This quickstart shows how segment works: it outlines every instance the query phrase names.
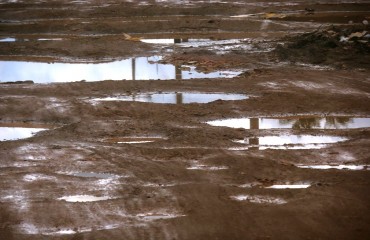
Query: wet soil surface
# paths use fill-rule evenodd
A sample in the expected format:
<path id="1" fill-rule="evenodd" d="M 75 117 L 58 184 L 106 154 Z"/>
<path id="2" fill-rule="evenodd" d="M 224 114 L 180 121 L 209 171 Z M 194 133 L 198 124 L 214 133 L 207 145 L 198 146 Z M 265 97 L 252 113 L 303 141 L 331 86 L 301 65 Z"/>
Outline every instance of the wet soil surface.
<path id="1" fill-rule="evenodd" d="M 0 239 L 368 239 L 370 235 L 370 122 L 369 13 L 370 5 L 368 1 L 211 1 L 67 1 L 18 1 L 0 2 Z M 232 121 L 240 119 L 239 125 L 224 126 L 210 123 L 225 120 Z M 119 78 L 111 74 L 122 71 Z"/>

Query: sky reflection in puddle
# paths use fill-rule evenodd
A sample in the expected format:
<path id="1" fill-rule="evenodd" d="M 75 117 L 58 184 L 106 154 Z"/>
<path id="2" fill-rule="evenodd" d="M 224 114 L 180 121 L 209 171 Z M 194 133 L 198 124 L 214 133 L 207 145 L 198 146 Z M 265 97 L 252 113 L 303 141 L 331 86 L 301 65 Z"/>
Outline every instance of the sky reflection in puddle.
<path id="1" fill-rule="evenodd" d="M 19 139 L 29 138 L 33 136 L 38 132 L 47 130 L 49 129 L 43 128 L 34 128 L 14 127 L 0 127 L 0 141 L 18 140 Z"/>
<path id="2" fill-rule="evenodd" d="M 318 169 L 323 170 L 331 169 L 344 170 L 370 170 L 370 165 L 296 165 L 297 167 L 302 168 Z"/>
<path id="3" fill-rule="evenodd" d="M 67 196 L 59 198 L 57 199 L 59 200 L 63 200 L 67 202 L 91 202 L 102 201 L 112 199 L 111 197 L 107 196 L 99 197 L 88 195 L 77 195 L 73 196 Z"/>
<path id="4" fill-rule="evenodd" d="M 238 150 L 257 149 L 261 150 L 270 149 L 317 149 L 325 147 L 327 144 L 336 143 L 348 140 L 347 138 L 335 136 L 324 136 L 302 135 L 284 135 L 280 136 L 269 136 L 259 137 L 247 138 L 243 140 L 236 140 L 233 142 L 243 144 L 249 145 L 247 147 L 241 148 L 239 147 L 231 148 L 231 150 Z"/>
<path id="5" fill-rule="evenodd" d="M 276 189 L 303 189 L 307 188 L 311 186 L 310 184 L 295 184 L 291 185 L 273 185 L 265 188 Z"/>
<path id="6" fill-rule="evenodd" d="M 217 126 L 234 128 L 255 129 L 344 129 L 365 128 L 370 127 L 370 118 L 358 117 L 305 117 L 300 117 L 262 118 L 240 118 L 209 121 L 207 123 L 213 126 Z"/>
<path id="7" fill-rule="evenodd" d="M 283 199 L 279 198 L 272 197 L 268 196 L 250 195 L 239 195 L 235 196 L 231 196 L 231 199 L 238 201 L 247 201 L 252 203 L 263 204 L 274 204 L 278 205 L 287 203 L 287 201 Z"/>
<path id="8" fill-rule="evenodd" d="M 212 102 L 218 100 L 240 100 L 247 99 L 248 96 L 241 94 L 235 94 L 213 93 L 192 93 L 187 92 L 183 93 L 145 93 L 127 96 L 119 96 L 115 97 L 99 98 L 93 99 L 93 101 L 123 101 L 146 102 L 153 103 L 170 104 L 178 104 L 201 103 L 207 103 Z"/>
<path id="9" fill-rule="evenodd" d="M 9 61 L 0 61 L 0 82 L 7 82 L 31 80 L 37 83 L 70 82 L 79 81 L 124 80 L 181 80 L 199 78 L 231 78 L 240 74 L 240 72 L 232 71 L 219 71 L 208 73 L 203 73 L 196 71 L 194 66 L 188 66 L 186 67 L 160 63 L 162 56 L 153 56 L 151 57 L 140 57 L 111 62 L 99 63 L 57 63 L 35 62 Z"/>

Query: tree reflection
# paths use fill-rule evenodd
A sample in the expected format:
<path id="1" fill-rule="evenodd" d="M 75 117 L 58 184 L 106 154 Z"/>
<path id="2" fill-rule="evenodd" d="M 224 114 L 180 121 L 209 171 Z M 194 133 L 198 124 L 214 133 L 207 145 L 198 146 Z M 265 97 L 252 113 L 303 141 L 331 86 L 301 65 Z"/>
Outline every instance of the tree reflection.
<path id="1" fill-rule="evenodd" d="M 313 117 L 308 117 L 310 118 L 287 119 L 282 119 L 278 121 L 282 124 L 292 124 L 292 129 L 313 129 L 317 128 L 330 129 L 334 129 L 342 127 L 347 125 L 351 121 L 351 117 L 327 117 L 323 118 Z"/>

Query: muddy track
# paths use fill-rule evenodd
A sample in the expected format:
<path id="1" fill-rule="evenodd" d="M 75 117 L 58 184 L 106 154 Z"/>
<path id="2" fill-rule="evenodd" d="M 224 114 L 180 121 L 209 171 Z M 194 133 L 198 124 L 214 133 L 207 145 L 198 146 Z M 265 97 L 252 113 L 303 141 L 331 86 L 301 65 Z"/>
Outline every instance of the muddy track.
<path id="1" fill-rule="evenodd" d="M 367 60 L 369 8 L 368 1 L 237 1 L 78 1 L 57 0 L 44 2 L 32 1 L 2 1 L 0 5 L 0 239 L 368 239 L 370 235 L 369 193 L 370 179 L 370 107 L 369 103 L 370 91 L 369 64 Z M 335 47 L 327 48 L 327 42 L 335 43 Z"/>

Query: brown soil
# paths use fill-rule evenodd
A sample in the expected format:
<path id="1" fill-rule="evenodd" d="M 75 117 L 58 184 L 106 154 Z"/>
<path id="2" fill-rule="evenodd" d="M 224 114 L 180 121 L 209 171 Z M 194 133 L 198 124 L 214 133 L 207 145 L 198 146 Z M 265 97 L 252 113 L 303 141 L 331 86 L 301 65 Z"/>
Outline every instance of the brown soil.
<path id="1" fill-rule="evenodd" d="M 16 42 L 0 42 L 0 60 L 13 60 L 51 62 L 111 61 L 136 56 L 163 55 L 166 62 L 195 65 L 199 71 L 240 70 L 242 74 L 234 79 L 205 79 L 154 81 L 112 81 L 33 84 L 29 81 L 17 84 L 0 84 L 0 126 L 52 126 L 52 130 L 40 132 L 31 138 L 0 142 L 0 239 L 370 239 L 370 171 L 298 169 L 297 164 L 339 164 L 370 165 L 370 128 L 322 130 L 316 129 L 301 130 L 293 129 L 253 130 L 213 127 L 203 122 L 210 120 L 245 117 L 294 116 L 370 116 L 370 78 L 368 37 L 340 43 L 340 37 L 359 31 L 369 31 L 362 21 L 369 20 L 370 3 L 334 3 L 330 1 L 308 4 L 303 1 L 253 1 L 223 1 L 219 3 L 176 1 L 125 1 L 81 1 L 55 0 L 44 3 L 36 1 L 1 2 L 0 7 L 0 38 L 15 37 Z M 290 134 L 343 136 L 349 139 L 320 149 L 294 150 L 258 150 L 230 151 L 234 141 L 248 137 L 275 136 Z M 219 100 L 206 104 L 162 104 L 112 101 L 93 103 L 92 98 L 144 92 L 190 92 L 210 92 L 241 93 L 249 95 L 249 99 L 234 101 Z M 140 42 L 135 38 L 183 38 L 244 39 L 235 46 L 231 43 L 221 44 L 218 49 L 208 46 L 186 48 L 179 45 L 159 45 Z M 285 200 L 284 204 L 260 203 L 232 199 L 238 195 L 261 196 Z M 110 200 L 76 203 L 57 199 L 74 195 L 110 196 Z M 277 184 L 311 182 L 310 188 L 278 190 L 262 187 Z M 119 177 L 110 179 L 73 176 L 80 172 L 108 173 Z M 154 142 L 137 144 L 118 144 L 113 139 L 149 140 Z M 36 41 L 41 38 L 62 38 L 62 41 Z M 197 164 L 215 168 L 187 169 Z M 249 183 L 258 184 L 249 188 L 239 186 Z M 130 41 L 123 33 L 133 36 Z M 242 47 L 249 44 L 252 51 Z"/>

